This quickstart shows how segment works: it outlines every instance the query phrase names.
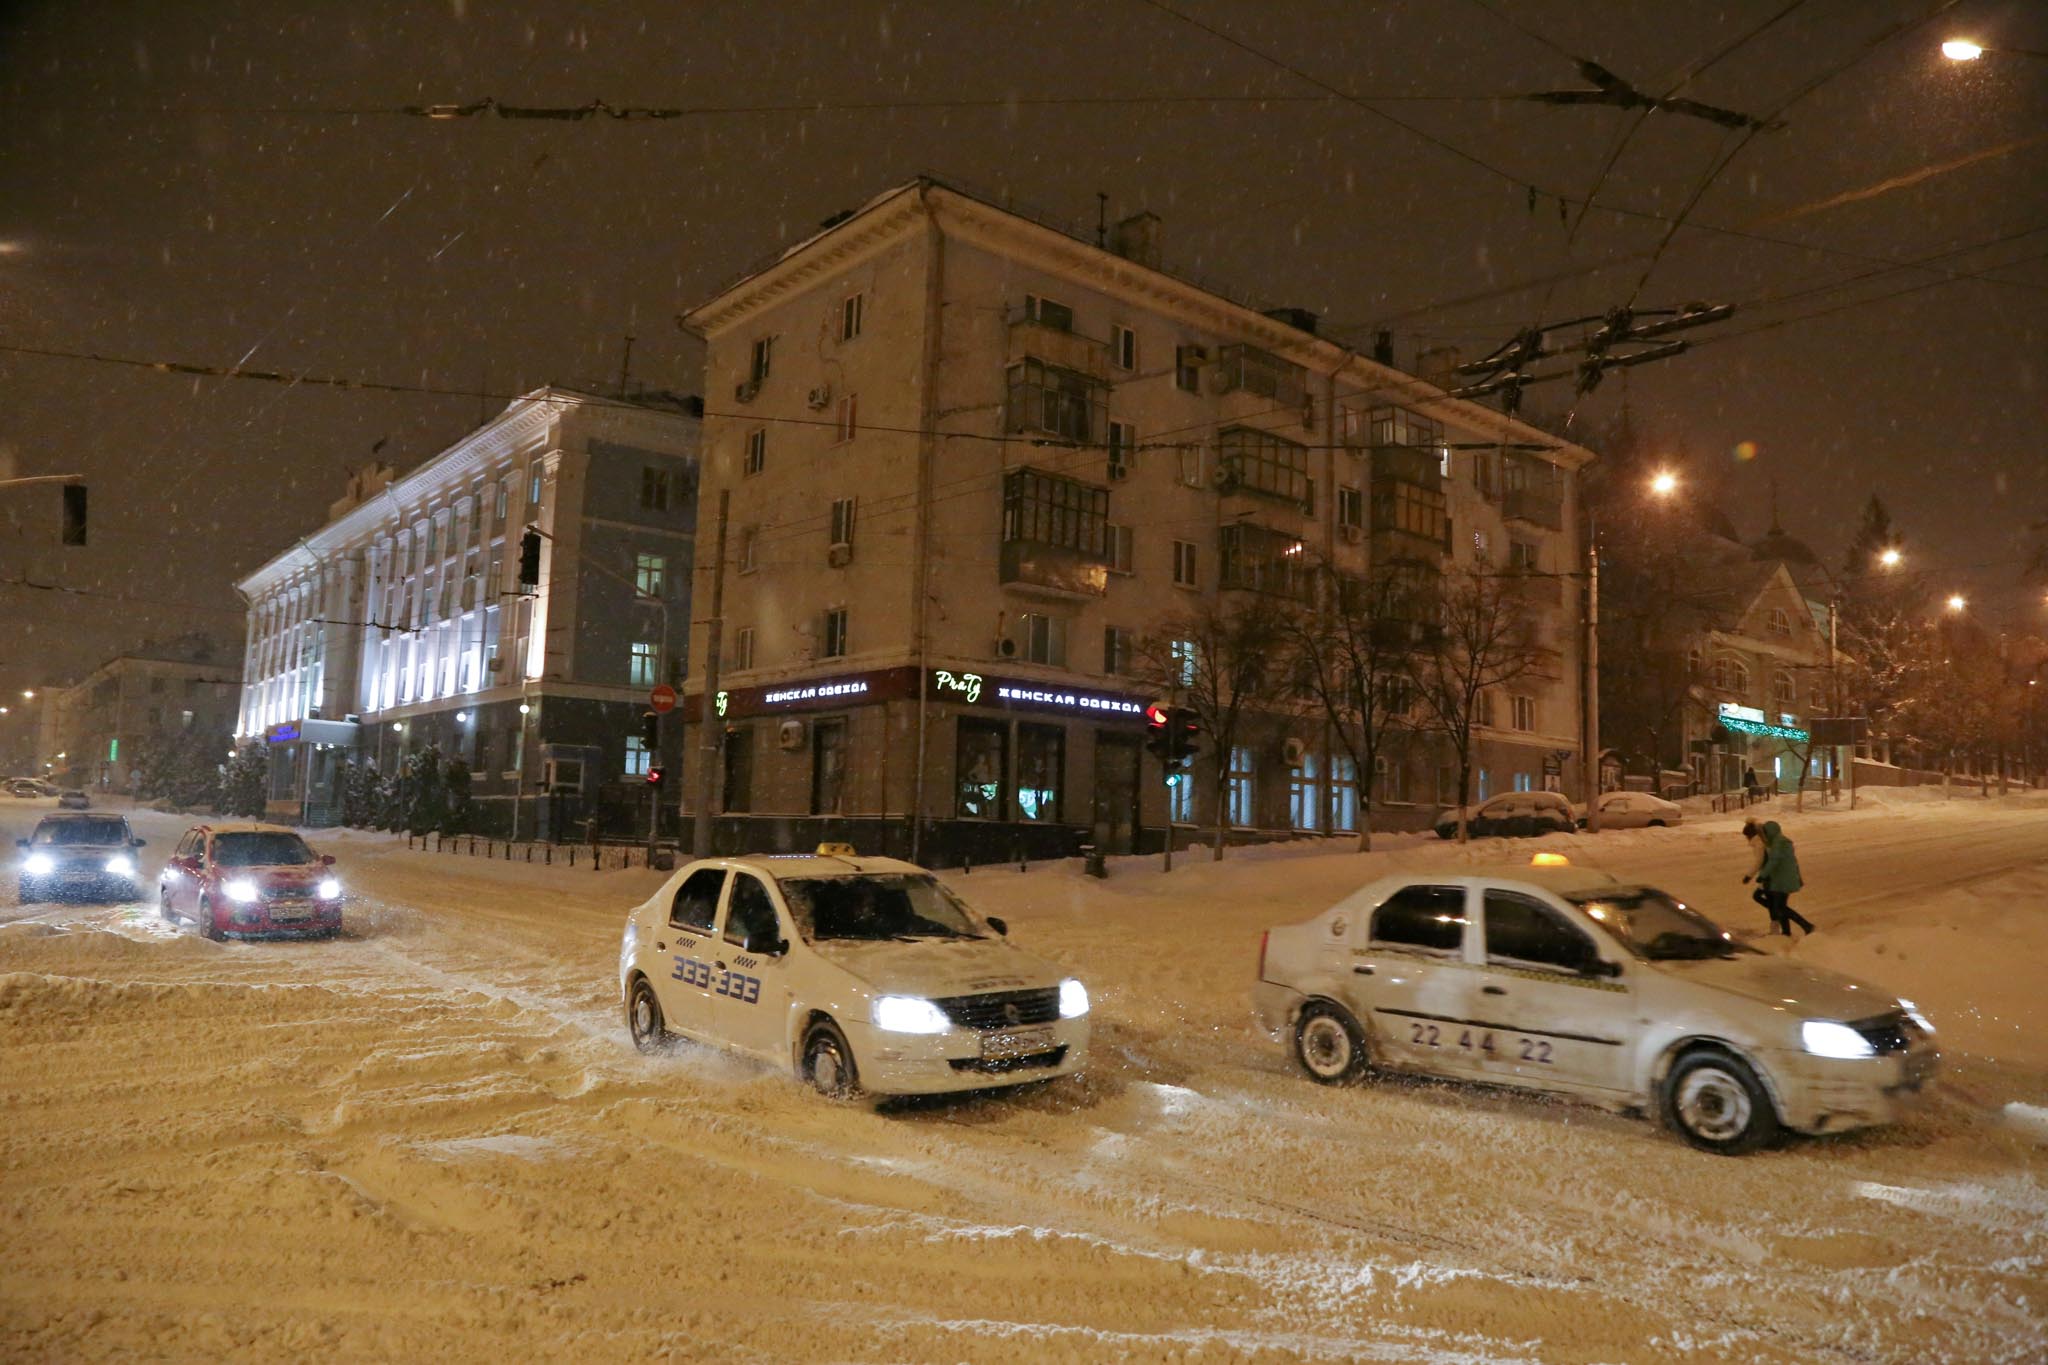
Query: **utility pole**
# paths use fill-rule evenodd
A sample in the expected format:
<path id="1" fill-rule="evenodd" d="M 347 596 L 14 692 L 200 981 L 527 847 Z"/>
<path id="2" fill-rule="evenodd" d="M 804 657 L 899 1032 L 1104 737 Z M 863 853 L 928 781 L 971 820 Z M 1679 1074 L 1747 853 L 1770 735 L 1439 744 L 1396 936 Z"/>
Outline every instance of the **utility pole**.
<path id="1" fill-rule="evenodd" d="M 705 682 L 700 701 L 700 760 L 697 774 L 693 856 L 702 858 L 711 856 L 714 769 L 720 745 L 720 726 L 714 702 L 719 688 L 723 618 L 722 613 L 730 490 L 720 489 L 712 586 L 712 601 L 705 655 Z"/>
<path id="2" fill-rule="evenodd" d="M 1583 665 L 1584 680 L 1582 685 L 1584 721 L 1582 764 L 1586 794 L 1586 829 L 1591 834 L 1600 830 L 1599 790 L 1600 742 L 1598 675 L 1599 543 L 1597 521 L 1589 519 L 1587 593 L 1584 632 Z"/>

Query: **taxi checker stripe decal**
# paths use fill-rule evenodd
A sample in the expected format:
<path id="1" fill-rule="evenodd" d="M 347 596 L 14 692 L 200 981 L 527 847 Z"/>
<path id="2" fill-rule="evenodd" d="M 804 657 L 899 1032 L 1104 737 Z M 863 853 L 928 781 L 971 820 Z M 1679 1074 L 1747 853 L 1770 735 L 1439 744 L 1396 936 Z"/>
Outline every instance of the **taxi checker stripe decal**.
<path id="1" fill-rule="evenodd" d="M 1541 1036 L 1608 1046 L 1621 1046 L 1620 1040 L 1470 1019 L 1406 1010 L 1375 1007 L 1376 1013 L 1503 1032 Z"/>

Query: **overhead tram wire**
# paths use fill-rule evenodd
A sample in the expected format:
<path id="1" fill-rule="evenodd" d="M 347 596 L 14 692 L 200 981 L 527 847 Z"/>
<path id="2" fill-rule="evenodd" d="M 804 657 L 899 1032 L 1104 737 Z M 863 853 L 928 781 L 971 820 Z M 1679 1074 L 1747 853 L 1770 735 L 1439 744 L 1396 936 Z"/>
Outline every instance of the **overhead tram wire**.
<path id="1" fill-rule="evenodd" d="M 10 588 L 133 604 L 171 607 L 247 619 L 247 608 L 212 607 L 183 598 L 165 598 L 40 582 L 25 578 L 0 578 L 0 588 Z M 308 623 L 352 627 L 372 627 L 399 634 L 425 634 L 426 627 L 409 627 L 372 620 L 356 620 L 319 617 L 310 619 Z"/>

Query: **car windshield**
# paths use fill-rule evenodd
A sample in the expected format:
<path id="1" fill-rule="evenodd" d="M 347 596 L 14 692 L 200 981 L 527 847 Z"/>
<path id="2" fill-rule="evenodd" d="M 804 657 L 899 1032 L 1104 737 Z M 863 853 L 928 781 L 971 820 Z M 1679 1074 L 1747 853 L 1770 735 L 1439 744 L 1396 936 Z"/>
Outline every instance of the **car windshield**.
<path id="1" fill-rule="evenodd" d="M 985 936 L 965 906 L 931 876 L 906 874 L 873 874 L 865 875 L 783 879 L 780 884 L 799 929 L 807 940 L 911 940 L 923 938 L 980 938 Z"/>
<path id="2" fill-rule="evenodd" d="M 1566 897 L 1619 938 L 1634 954 L 1647 960 L 1677 960 L 1728 957 L 1758 951 L 1735 942 L 1726 931 L 1705 916 L 1654 888 L 1625 887 L 1573 893 Z"/>
<path id="3" fill-rule="evenodd" d="M 34 844 L 50 846 L 79 845 L 109 845 L 127 843 L 128 837 L 125 822 L 117 818 L 50 821 L 39 825 L 33 836 Z"/>
<path id="4" fill-rule="evenodd" d="M 242 832 L 215 835 L 213 842 L 213 859 L 217 866 L 232 867 L 304 865 L 316 860 L 311 848 L 296 834 L 280 832 Z"/>

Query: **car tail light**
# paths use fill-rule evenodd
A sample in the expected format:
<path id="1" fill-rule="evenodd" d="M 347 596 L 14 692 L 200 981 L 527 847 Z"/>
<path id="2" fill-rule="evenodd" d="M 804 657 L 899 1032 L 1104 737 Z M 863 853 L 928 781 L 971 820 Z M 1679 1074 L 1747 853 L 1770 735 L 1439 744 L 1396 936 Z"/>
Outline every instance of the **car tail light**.
<path id="1" fill-rule="evenodd" d="M 1262 931 L 1260 941 L 1257 976 L 1261 980 L 1265 979 L 1266 960 L 1270 931 Z"/>

